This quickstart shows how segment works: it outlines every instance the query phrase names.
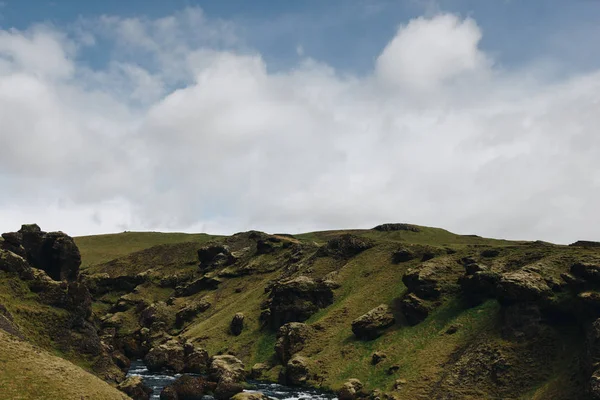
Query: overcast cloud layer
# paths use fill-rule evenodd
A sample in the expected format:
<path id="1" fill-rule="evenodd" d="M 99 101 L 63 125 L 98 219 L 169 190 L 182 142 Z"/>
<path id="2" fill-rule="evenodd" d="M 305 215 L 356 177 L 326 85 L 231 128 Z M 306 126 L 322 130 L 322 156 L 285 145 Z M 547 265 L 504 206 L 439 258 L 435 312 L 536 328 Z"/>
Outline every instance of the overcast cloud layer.
<path id="1" fill-rule="evenodd" d="M 36 222 L 47 230 L 59 229 L 75 235 L 130 230 L 171 230 L 228 233 L 251 229 L 292 232 L 341 228 L 369 228 L 381 222 L 407 222 L 445 228 L 455 232 L 515 239 L 539 239 L 568 243 L 583 238 L 600 240 L 600 134 L 600 70 L 559 80 L 547 79 L 553 66 L 542 62 L 517 70 L 505 70 L 478 47 L 483 33 L 475 20 L 450 14 L 415 19 L 398 27 L 366 76 L 347 76 L 308 56 L 290 70 L 271 72 L 261 56 L 237 37 L 235 26 L 225 21 L 209 19 L 195 7 L 159 20 L 106 17 L 81 21 L 67 30 L 41 25 L 22 31 L 0 31 L 0 231 L 16 230 L 24 222 Z M 101 42 L 112 43 L 110 58 L 103 69 L 89 69 L 77 56 Z"/>

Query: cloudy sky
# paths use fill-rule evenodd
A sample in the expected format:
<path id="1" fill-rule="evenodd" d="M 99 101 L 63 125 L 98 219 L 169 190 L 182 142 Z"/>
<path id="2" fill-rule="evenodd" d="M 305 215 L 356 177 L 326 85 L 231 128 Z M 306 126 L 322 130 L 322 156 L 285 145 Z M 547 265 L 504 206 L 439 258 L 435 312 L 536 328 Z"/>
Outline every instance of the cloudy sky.
<path id="1" fill-rule="evenodd" d="M 466 1 L 377 0 L 275 1 L 112 0 L 92 2 L 76 0 L 2 0 L 0 8 L 0 232 L 15 230 L 23 223 L 36 222 L 46 230 L 62 230 L 73 235 L 138 230 L 230 233 L 251 229 L 292 232 L 342 228 L 368 228 L 383 222 L 405 222 L 442 227 L 458 233 L 517 239 L 539 239 L 567 243 L 580 239 L 600 240 L 600 0 Z"/>

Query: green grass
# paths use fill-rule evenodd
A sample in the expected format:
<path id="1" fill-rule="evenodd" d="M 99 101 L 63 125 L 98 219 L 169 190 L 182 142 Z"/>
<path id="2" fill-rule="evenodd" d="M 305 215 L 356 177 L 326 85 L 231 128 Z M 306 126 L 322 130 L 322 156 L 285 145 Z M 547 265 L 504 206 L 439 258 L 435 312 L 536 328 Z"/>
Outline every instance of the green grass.
<path id="1" fill-rule="evenodd" d="M 173 243 L 190 242 L 203 243 L 219 236 L 201 233 L 197 234 L 179 233 L 143 232 L 125 232 L 121 233 L 75 237 L 75 241 L 80 250 L 82 258 L 82 268 L 84 269 L 90 266 L 107 262 L 112 260 L 156 245 Z"/>

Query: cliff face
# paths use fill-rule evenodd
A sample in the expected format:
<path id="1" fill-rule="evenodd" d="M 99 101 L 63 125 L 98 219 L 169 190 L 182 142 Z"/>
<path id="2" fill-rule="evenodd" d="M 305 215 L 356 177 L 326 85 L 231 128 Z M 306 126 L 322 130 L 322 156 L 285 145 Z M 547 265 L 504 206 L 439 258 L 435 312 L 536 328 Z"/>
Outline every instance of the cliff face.
<path id="1" fill-rule="evenodd" d="M 211 355 L 232 354 L 241 360 L 254 377 L 277 380 L 290 384 L 318 386 L 338 391 L 343 398 L 370 397 L 465 399 L 503 398 L 570 399 L 600 398 L 597 385 L 600 329 L 600 248 L 584 241 L 565 247 L 542 242 L 513 242 L 458 235 L 439 229 L 403 224 L 385 224 L 370 230 L 334 231 L 295 235 L 273 235 L 252 231 L 226 237 L 154 235 L 143 247 L 148 234 L 127 233 L 75 239 L 83 255 L 82 274 L 75 283 L 90 291 L 92 315 L 82 317 L 94 327 L 104 355 L 126 369 L 127 357 L 145 357 L 157 368 L 202 371 L 209 367 Z M 4 280 L 35 288 L 14 271 L 5 273 Z M 111 246 L 116 258 L 107 262 L 100 250 Z M 22 331 L 21 321 L 12 324 Z"/>

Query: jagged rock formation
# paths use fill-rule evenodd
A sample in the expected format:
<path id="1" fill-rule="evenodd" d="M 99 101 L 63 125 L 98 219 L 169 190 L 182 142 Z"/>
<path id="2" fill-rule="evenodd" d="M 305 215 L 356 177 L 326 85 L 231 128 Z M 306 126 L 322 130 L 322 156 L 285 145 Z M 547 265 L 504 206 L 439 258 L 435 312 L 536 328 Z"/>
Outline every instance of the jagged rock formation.
<path id="1" fill-rule="evenodd" d="M 390 308 L 386 305 L 382 304 L 356 319 L 352 323 L 352 331 L 357 338 L 367 340 L 371 340 L 375 339 L 381 335 L 383 331 L 391 326 L 395 323 L 395 318 Z"/>

